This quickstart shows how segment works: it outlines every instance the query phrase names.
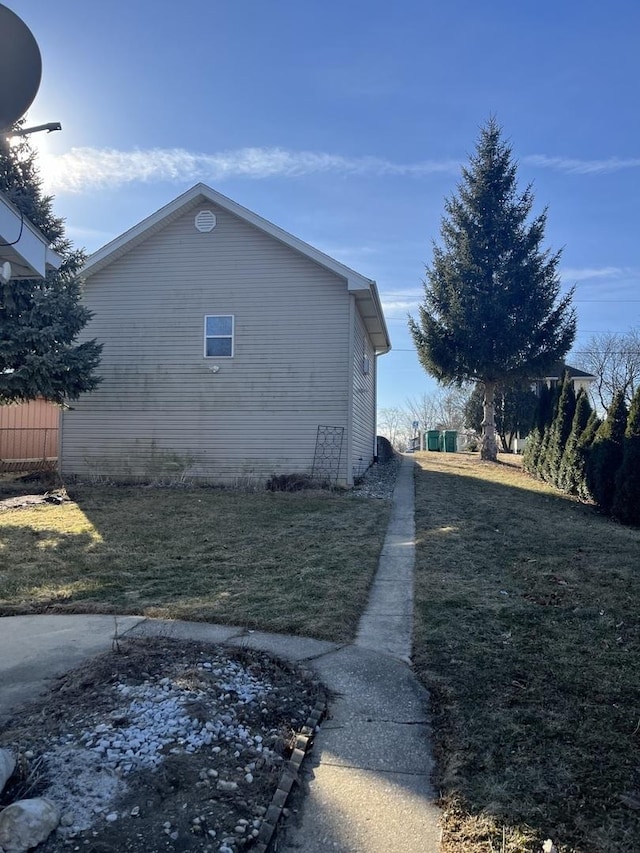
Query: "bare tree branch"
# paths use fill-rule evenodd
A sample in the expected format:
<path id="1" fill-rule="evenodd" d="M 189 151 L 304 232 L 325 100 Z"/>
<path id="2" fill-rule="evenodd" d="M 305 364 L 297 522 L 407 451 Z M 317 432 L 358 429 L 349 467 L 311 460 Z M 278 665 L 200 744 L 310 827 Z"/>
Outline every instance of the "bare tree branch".
<path id="1" fill-rule="evenodd" d="M 597 378 L 592 387 L 602 410 L 607 410 L 615 393 L 619 390 L 623 391 L 626 404 L 630 405 L 634 393 L 640 382 L 640 332 L 636 329 L 631 329 L 624 334 L 608 332 L 592 336 L 588 342 L 576 355 L 581 368 L 593 374 Z"/>
<path id="2" fill-rule="evenodd" d="M 398 407 L 386 407 L 378 410 L 378 425 L 377 430 L 379 434 L 387 438 L 395 449 L 402 452 L 406 450 L 409 445 L 413 433 L 411 425 L 411 415 L 405 410 Z"/>

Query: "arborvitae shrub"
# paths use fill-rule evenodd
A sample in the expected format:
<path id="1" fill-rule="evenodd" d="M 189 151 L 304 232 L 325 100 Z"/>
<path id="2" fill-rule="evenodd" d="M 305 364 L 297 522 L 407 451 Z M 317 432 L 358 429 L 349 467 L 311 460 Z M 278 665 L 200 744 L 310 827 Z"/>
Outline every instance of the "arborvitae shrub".
<path id="1" fill-rule="evenodd" d="M 533 475 L 537 475 L 537 466 L 543 437 L 545 429 L 551 419 L 552 403 L 552 393 L 549 388 L 545 385 L 541 390 L 534 418 L 534 425 L 527 439 L 523 456 L 523 465 L 526 470 Z"/>
<path id="2" fill-rule="evenodd" d="M 552 427 L 558 411 L 560 388 L 556 386 L 549 391 L 549 399 L 547 413 L 547 419 L 545 423 L 539 450 L 536 467 L 536 475 L 545 481 L 549 479 L 547 460 L 552 431 Z"/>
<path id="3" fill-rule="evenodd" d="M 561 387 L 556 413 L 550 430 L 548 446 L 543 471 L 544 478 L 555 486 L 559 486 L 561 462 L 570 433 L 576 405 L 576 399 L 573 384 L 566 372 Z"/>
<path id="4" fill-rule="evenodd" d="M 595 436 L 602 423 L 596 412 L 592 411 L 590 415 L 585 428 L 578 440 L 575 451 L 575 470 L 576 494 L 584 500 L 593 500 L 594 497 L 589 488 L 587 473 L 587 469 L 589 457 Z"/>
<path id="5" fill-rule="evenodd" d="M 623 454 L 623 444 L 628 414 L 625 403 L 623 391 L 619 391 L 614 396 L 605 420 L 599 428 L 596 434 L 588 457 L 587 470 L 587 485 L 595 500 L 602 512 L 610 514 L 615 496 L 616 475 L 622 462 Z"/>
<path id="6" fill-rule="evenodd" d="M 633 396 L 628 416 L 623 445 L 623 457 L 621 465 L 617 472 L 615 497 L 612 508 L 612 515 L 624 523 L 629 524 L 640 525 L 640 386 Z"/>
<path id="7" fill-rule="evenodd" d="M 560 466 L 557 486 L 571 495 L 578 494 L 579 475 L 577 456 L 577 448 L 579 440 L 587 425 L 592 412 L 588 397 L 584 389 L 580 389 L 576 398 L 576 405 L 570 433 L 566 443 Z"/>
<path id="8" fill-rule="evenodd" d="M 534 426 L 527 437 L 523 454 L 523 468 L 530 473 L 535 474 L 536 462 L 541 439 L 541 435 L 538 427 Z"/>

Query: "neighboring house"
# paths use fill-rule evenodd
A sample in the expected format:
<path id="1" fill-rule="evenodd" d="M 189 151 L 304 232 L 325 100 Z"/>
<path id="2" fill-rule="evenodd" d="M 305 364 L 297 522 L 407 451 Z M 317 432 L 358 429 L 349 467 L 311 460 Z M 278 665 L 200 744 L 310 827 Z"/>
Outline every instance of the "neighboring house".
<path id="1" fill-rule="evenodd" d="M 541 387 L 545 385 L 550 388 L 554 387 L 561 383 L 566 372 L 572 381 L 576 393 L 582 388 L 589 394 L 591 385 L 597 378 L 593 375 L 562 362 L 556 362 L 543 378 L 536 380 L 534 389 L 539 394 Z"/>
<path id="2" fill-rule="evenodd" d="M 372 462 L 376 451 L 376 358 L 391 347 L 375 283 L 201 183 L 197 185 L 91 256 L 84 269 L 84 302 L 94 315 L 82 335 L 104 343 L 100 372 L 104 380 L 97 390 L 82 396 L 62 417 L 61 463 L 63 475 L 132 479 L 185 478 L 213 482 L 260 482 L 276 474 L 311 473 L 347 485 Z"/>
<path id="3" fill-rule="evenodd" d="M 582 388 L 590 397 L 590 387 L 597 377 L 563 362 L 558 362 L 550 368 L 545 377 L 534 381 L 533 388 L 539 397 L 543 385 L 552 388 L 557 387 L 563 380 L 566 373 L 572 381 L 576 395 Z M 526 441 L 526 436 L 522 437 L 518 434 L 513 440 L 513 446 L 514 452 L 522 452 Z"/>

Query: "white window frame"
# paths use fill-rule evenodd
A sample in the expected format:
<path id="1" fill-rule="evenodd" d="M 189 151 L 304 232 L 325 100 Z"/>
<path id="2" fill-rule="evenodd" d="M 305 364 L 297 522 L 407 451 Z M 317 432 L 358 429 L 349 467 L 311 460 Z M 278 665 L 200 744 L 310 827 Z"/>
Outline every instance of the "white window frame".
<path id="1" fill-rule="evenodd" d="M 235 345 L 235 315 L 229 314 L 210 314 L 204 316 L 204 357 L 210 359 L 228 359 L 234 357 Z M 211 318 L 220 318 L 231 319 L 231 335 L 211 335 L 207 333 L 207 321 Z M 220 339 L 231 340 L 231 355 L 207 355 L 207 341 L 210 339 Z"/>

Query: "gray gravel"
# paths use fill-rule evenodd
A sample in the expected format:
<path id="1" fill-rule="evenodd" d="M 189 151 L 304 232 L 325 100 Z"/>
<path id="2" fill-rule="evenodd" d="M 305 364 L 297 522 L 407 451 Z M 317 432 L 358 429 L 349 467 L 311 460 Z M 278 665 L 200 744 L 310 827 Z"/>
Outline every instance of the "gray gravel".
<path id="1" fill-rule="evenodd" d="M 307 672 L 252 649 L 236 649 L 155 637 L 148 640 L 125 640 L 112 652 L 89 661 L 59 679 L 47 696 L 26 709 L 0 732 L 0 740 L 18 759 L 18 771 L 3 793 L 0 806 L 24 798 L 27 791 L 53 800 L 61 813 L 58 830 L 44 843 L 43 852 L 97 849 L 136 853 L 167 849 L 200 850 L 210 853 L 238 853 L 256 838 L 297 733 L 308 720 L 321 692 L 317 681 Z"/>
<path id="2" fill-rule="evenodd" d="M 213 656 L 197 664 L 197 672 L 211 676 L 206 689 L 198 689 L 181 678 L 148 679 L 143 684 L 131 685 L 118 681 L 113 686 L 115 710 L 106 718 L 102 715 L 82 726 L 82 718 L 75 723 L 83 727 L 80 735 L 68 734 L 46 752 L 45 757 L 52 780 L 45 794 L 74 817 L 60 834 L 72 836 L 90 826 L 97 815 L 106 813 L 112 801 L 126 789 L 125 776 L 144 767 L 154 769 L 161 765 L 167 754 L 194 753 L 204 747 L 213 746 L 212 755 L 220 751 L 220 744 L 237 743 L 260 755 L 266 733 L 254 733 L 237 719 L 239 707 L 264 700 L 273 688 L 268 679 L 260 678 L 224 655 Z M 212 718 L 205 721 L 193 715 L 188 708 L 199 702 L 206 703 Z M 246 783 L 252 782 L 251 767 L 244 767 Z M 105 817 L 111 823 L 119 817 L 115 811 Z"/>
<path id="3" fill-rule="evenodd" d="M 350 493 L 352 497 L 363 498 L 361 497 L 391 500 L 395 486 L 397 476 L 402 460 L 400 456 L 396 455 L 390 460 L 382 464 L 374 463 L 357 482 L 354 488 Z"/>

